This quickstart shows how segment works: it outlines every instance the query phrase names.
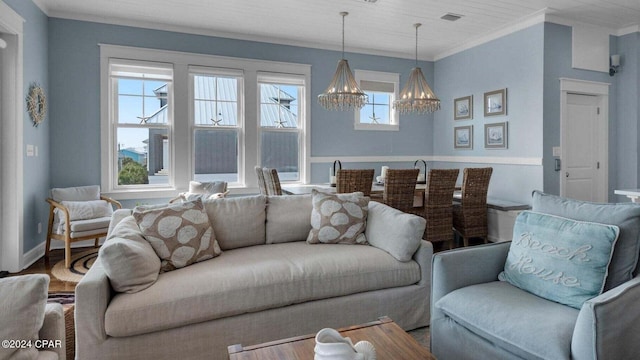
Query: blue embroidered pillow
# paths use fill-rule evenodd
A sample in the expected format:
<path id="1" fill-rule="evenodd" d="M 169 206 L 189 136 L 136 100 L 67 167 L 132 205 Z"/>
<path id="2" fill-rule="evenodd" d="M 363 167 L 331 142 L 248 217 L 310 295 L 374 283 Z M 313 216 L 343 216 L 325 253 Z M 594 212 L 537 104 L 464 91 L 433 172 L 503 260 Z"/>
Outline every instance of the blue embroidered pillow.
<path id="1" fill-rule="evenodd" d="M 577 221 L 546 214 L 524 211 L 517 218 L 514 226 L 513 241 L 510 247 L 504 270 L 500 275 L 499 279 L 541 297 L 579 309 L 584 302 L 602 293 L 607 275 L 607 271 L 619 233 L 619 226 Z"/>

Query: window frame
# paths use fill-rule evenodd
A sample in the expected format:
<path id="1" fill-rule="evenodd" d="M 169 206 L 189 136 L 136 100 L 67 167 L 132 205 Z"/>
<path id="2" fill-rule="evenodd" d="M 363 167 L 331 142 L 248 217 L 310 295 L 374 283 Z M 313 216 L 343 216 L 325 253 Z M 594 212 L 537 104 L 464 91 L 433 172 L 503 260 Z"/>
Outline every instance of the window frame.
<path id="1" fill-rule="evenodd" d="M 303 110 L 308 109 L 307 102 L 309 90 L 308 82 L 303 75 L 262 72 L 257 73 L 256 87 L 257 95 L 257 128 L 258 136 L 257 157 L 259 166 L 264 166 L 261 162 L 262 156 L 262 131 L 294 132 L 298 133 L 298 147 L 299 151 L 298 164 L 298 169 L 299 175 L 298 180 L 288 180 L 280 178 L 281 183 L 302 183 L 305 177 L 302 175 L 309 172 L 305 168 L 305 157 L 308 157 L 308 150 L 305 149 L 305 134 L 308 133 L 308 114 Z M 298 86 L 302 88 L 298 92 L 298 128 L 263 129 L 261 125 L 261 105 L 260 84 L 278 84 Z M 302 156 L 303 153 L 307 156 Z"/>
<path id="2" fill-rule="evenodd" d="M 231 130 L 233 129 L 237 131 L 238 150 L 237 166 L 238 170 L 237 175 L 237 181 L 228 183 L 229 188 L 243 187 L 244 172 L 242 159 L 244 159 L 245 147 L 245 115 L 243 111 L 244 107 L 244 72 L 240 70 L 192 65 L 188 67 L 189 85 L 189 123 L 190 145 L 191 153 L 189 158 L 190 166 L 190 176 L 195 177 L 195 172 L 196 168 L 195 163 L 195 136 L 197 130 Z M 195 124 L 195 114 L 194 103 L 195 99 L 194 88 L 194 75 L 204 75 L 226 77 L 233 77 L 237 78 L 237 109 L 238 113 L 237 126 L 233 127 L 229 126 L 216 127 L 200 125 Z"/>
<path id="3" fill-rule="evenodd" d="M 193 151 L 194 142 L 192 138 L 193 131 L 189 100 L 189 66 L 241 71 L 243 75 L 243 86 L 242 103 L 239 115 L 243 117 L 244 124 L 238 146 L 244 151 L 239 155 L 238 184 L 228 184 L 233 194 L 250 194 L 258 192 L 258 181 L 253 169 L 259 162 L 259 104 L 257 84 L 258 73 L 287 74 L 304 78 L 304 99 L 299 99 L 301 106 L 304 102 L 304 131 L 300 139 L 303 143 L 299 155 L 303 164 L 300 169 L 300 183 L 308 183 L 310 179 L 310 121 L 311 65 L 228 57 L 104 44 L 100 44 L 100 94 L 101 150 L 101 185 L 103 193 L 116 199 L 149 199 L 172 198 L 180 192 L 187 191 L 189 182 L 194 174 Z M 170 145 L 171 163 L 174 167 L 173 178 L 170 186 L 162 187 L 123 189 L 114 187 L 112 165 L 114 152 L 110 151 L 115 136 L 109 124 L 110 107 L 109 98 L 109 59 L 114 59 L 173 64 L 173 84 L 174 104 L 171 115 L 173 119 L 172 135 L 174 140 Z"/>
<path id="4" fill-rule="evenodd" d="M 354 129 L 357 130 L 384 131 L 399 131 L 399 112 L 393 108 L 393 104 L 394 100 L 398 99 L 399 91 L 400 73 L 395 73 L 383 72 L 355 69 L 354 74 L 355 80 L 364 92 L 368 92 L 362 85 L 362 80 L 368 81 L 393 84 L 394 92 L 389 94 L 391 94 L 389 108 L 389 124 L 378 124 L 364 123 L 360 122 L 361 116 L 361 110 L 355 111 L 354 114 Z"/>

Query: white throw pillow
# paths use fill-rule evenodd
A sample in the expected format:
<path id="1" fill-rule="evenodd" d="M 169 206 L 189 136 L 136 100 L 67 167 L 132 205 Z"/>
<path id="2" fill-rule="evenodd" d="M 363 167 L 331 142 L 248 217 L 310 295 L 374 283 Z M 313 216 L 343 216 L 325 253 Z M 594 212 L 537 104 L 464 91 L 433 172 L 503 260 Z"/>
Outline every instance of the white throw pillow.
<path id="1" fill-rule="evenodd" d="M 4 342 L 0 349 L 0 359 L 34 359 L 38 357 L 38 352 L 34 343 L 38 338 L 38 334 L 43 325 L 48 288 L 50 279 L 47 275 L 39 274 L 35 275 L 25 275 L 0 279 L 0 339 Z M 12 341 L 10 340 L 29 341 L 35 346 L 27 347 L 6 347 L 4 341 Z"/>
<path id="2" fill-rule="evenodd" d="M 161 266 L 161 261 L 149 243 L 143 236 L 133 216 L 127 216 L 115 226 L 99 252 L 99 258 L 110 281 L 112 288 L 118 292 L 133 293 L 141 291 L 152 285 L 157 280 Z"/>
<path id="3" fill-rule="evenodd" d="M 419 247 L 426 225 L 426 220 L 419 216 L 403 212 L 383 204 L 372 201 L 369 204 L 369 210 L 367 226 L 365 233 L 369 244 L 387 252 L 400 261 L 406 262 L 410 260 Z"/>

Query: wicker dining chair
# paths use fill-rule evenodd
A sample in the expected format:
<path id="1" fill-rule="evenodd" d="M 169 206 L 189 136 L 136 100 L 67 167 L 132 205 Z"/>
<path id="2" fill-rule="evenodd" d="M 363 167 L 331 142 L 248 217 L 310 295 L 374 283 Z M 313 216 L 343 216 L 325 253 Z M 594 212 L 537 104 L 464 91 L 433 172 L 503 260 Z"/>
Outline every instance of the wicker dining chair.
<path id="1" fill-rule="evenodd" d="M 266 195 L 282 195 L 282 191 L 280 182 L 277 170 L 274 168 L 263 168 L 262 171 L 263 171 L 266 189 Z"/>
<path id="2" fill-rule="evenodd" d="M 417 179 L 420 169 L 389 169 L 386 173 L 386 177 L 384 181 L 383 202 L 387 205 L 402 211 L 423 216 L 423 212 L 424 208 L 414 208 L 414 198 Z"/>
<path id="3" fill-rule="evenodd" d="M 453 205 L 453 226 L 455 231 L 463 240 L 464 246 L 469 246 L 468 242 L 470 238 L 482 238 L 486 244 L 488 241 L 487 210 L 487 192 L 493 168 L 489 167 L 487 168 L 465 168 L 463 172 L 462 196 L 460 204 Z"/>
<path id="4" fill-rule="evenodd" d="M 336 193 L 343 193 L 362 192 L 366 196 L 370 196 L 372 187 L 375 170 L 373 169 L 353 169 L 345 170 L 341 169 L 337 171 L 336 178 Z"/>
<path id="5" fill-rule="evenodd" d="M 255 170 L 257 176 L 259 189 L 260 190 L 260 194 L 265 195 L 267 195 L 267 188 L 265 180 L 265 178 L 263 170 L 260 166 L 255 166 L 254 170 Z"/>
<path id="6" fill-rule="evenodd" d="M 433 169 L 428 172 L 427 186 L 425 192 L 425 212 L 426 226 L 424 239 L 433 243 L 449 243 L 449 250 L 452 246 L 454 238 L 453 225 L 453 206 L 452 200 L 459 172 L 459 169 Z"/>

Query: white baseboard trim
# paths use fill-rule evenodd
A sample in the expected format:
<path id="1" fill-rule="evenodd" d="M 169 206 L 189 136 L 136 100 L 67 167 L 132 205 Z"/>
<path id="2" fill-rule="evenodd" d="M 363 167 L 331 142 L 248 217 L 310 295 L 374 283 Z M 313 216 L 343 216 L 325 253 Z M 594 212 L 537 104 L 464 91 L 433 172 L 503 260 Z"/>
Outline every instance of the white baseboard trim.
<path id="1" fill-rule="evenodd" d="M 27 268 L 44 256 L 45 250 L 45 242 L 42 242 L 29 251 L 23 255 L 22 270 Z"/>
<path id="2" fill-rule="evenodd" d="M 43 257 L 45 253 L 46 242 L 42 242 L 29 251 L 23 255 L 22 267 L 21 271 L 27 268 Z M 94 240 L 84 240 L 86 241 L 75 242 L 71 244 L 71 248 L 93 247 L 94 243 Z M 51 250 L 60 249 L 64 249 L 64 242 L 52 240 L 51 246 Z M 103 237 L 98 244 L 102 245 L 104 241 Z"/>
<path id="3" fill-rule="evenodd" d="M 482 156 L 436 156 L 413 155 L 411 156 L 341 156 L 329 157 L 323 156 L 310 158 L 311 163 L 332 163 L 336 160 L 346 163 L 381 163 L 404 162 L 413 162 L 420 159 L 430 162 L 474 163 L 488 164 L 509 165 L 542 166 L 542 157 L 504 157 Z"/>

